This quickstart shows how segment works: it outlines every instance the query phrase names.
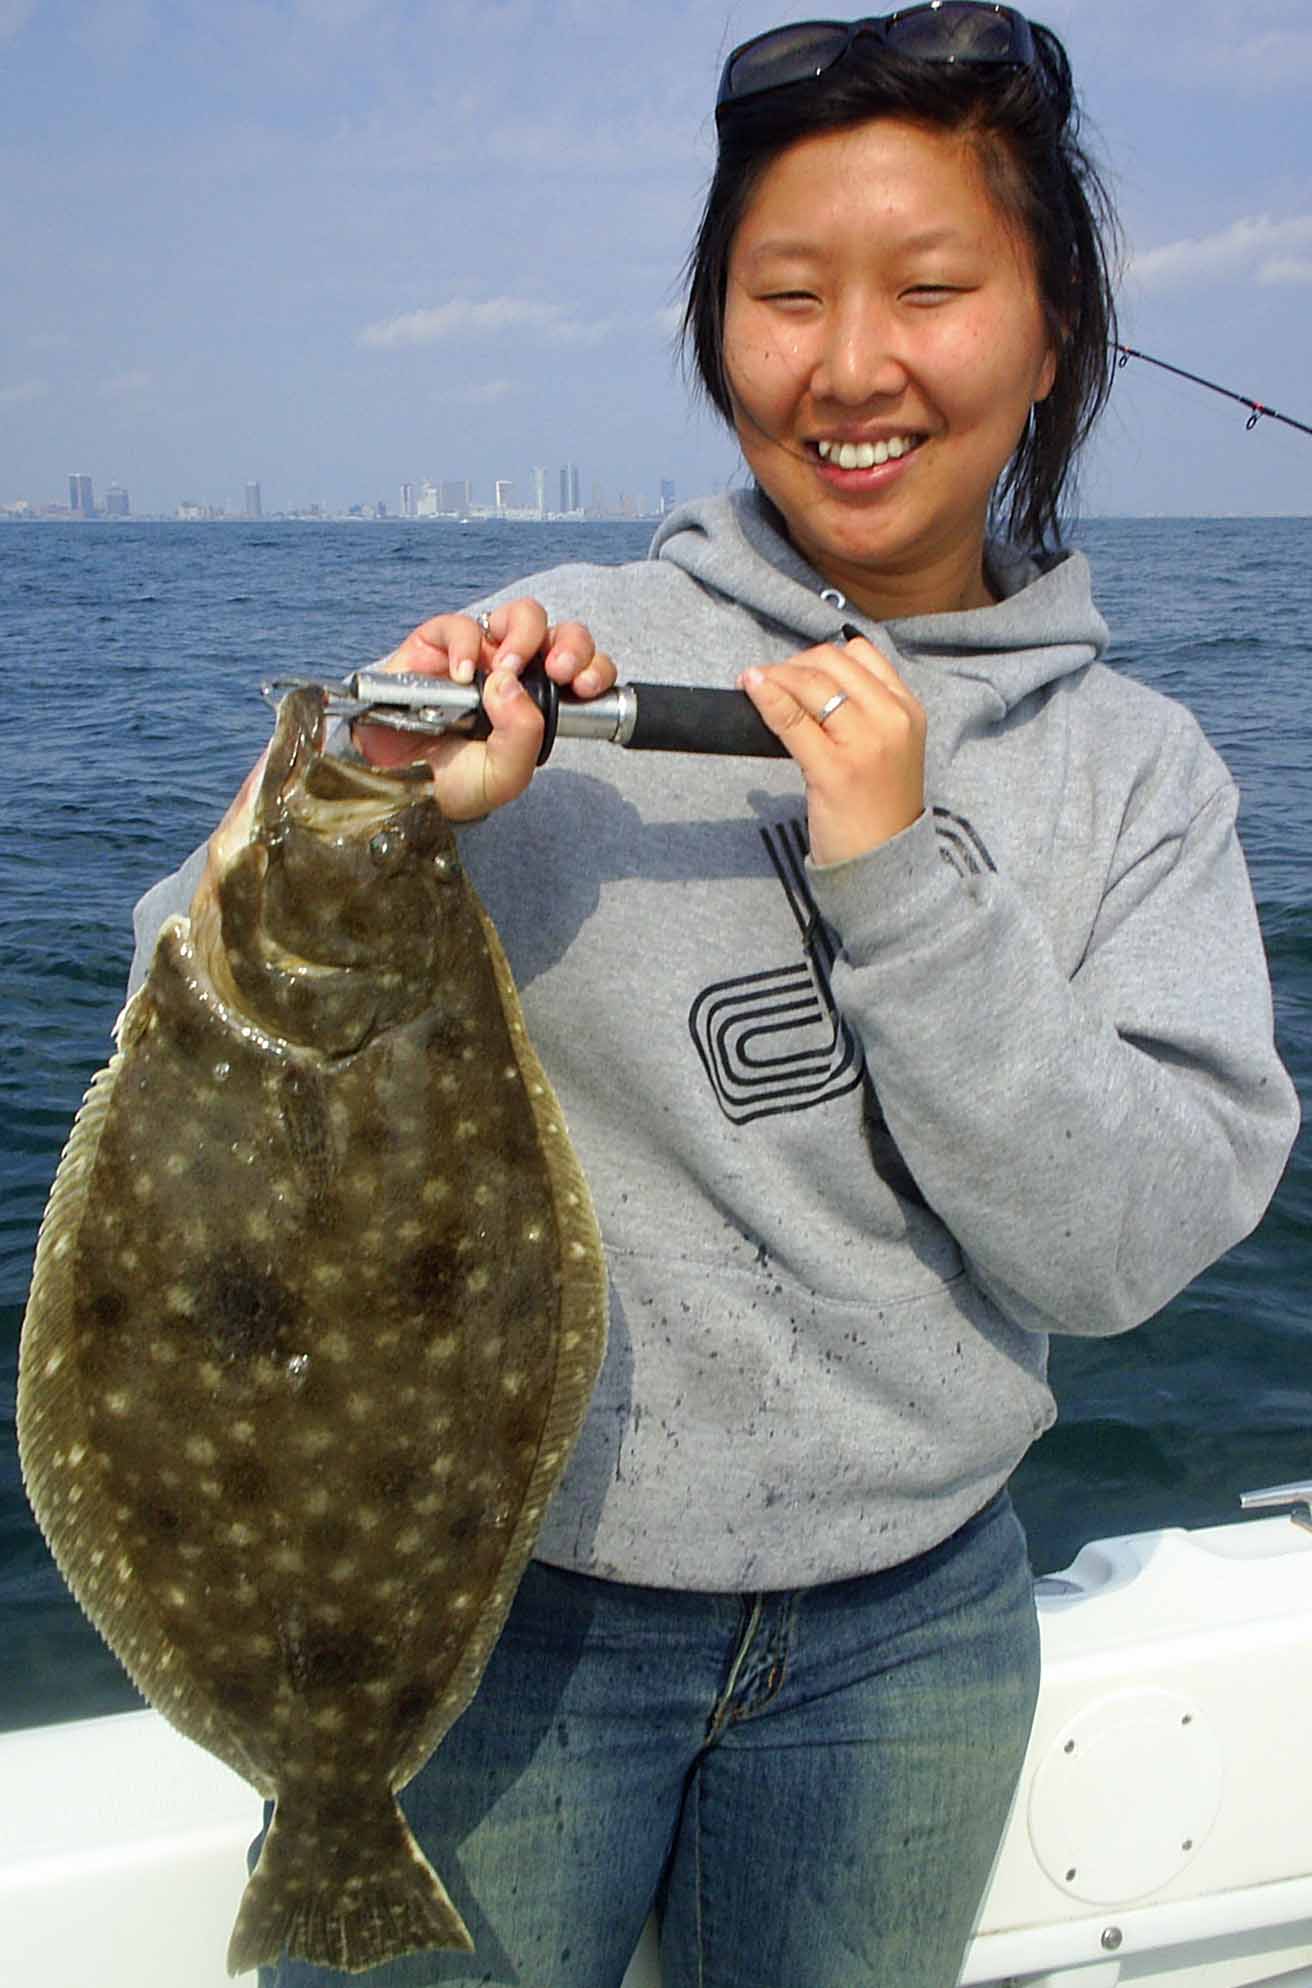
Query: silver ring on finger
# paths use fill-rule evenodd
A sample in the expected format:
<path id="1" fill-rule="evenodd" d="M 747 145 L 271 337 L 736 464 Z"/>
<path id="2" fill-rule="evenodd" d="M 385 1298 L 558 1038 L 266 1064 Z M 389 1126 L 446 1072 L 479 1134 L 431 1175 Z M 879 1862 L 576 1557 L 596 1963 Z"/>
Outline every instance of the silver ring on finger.
<path id="1" fill-rule="evenodd" d="M 832 716 L 848 701 L 848 694 L 839 690 L 826 701 L 816 715 L 815 721 L 819 726 L 824 727 Z"/>
<path id="2" fill-rule="evenodd" d="M 475 617 L 477 624 L 485 637 L 491 640 L 490 621 L 490 611 L 483 611 Z"/>

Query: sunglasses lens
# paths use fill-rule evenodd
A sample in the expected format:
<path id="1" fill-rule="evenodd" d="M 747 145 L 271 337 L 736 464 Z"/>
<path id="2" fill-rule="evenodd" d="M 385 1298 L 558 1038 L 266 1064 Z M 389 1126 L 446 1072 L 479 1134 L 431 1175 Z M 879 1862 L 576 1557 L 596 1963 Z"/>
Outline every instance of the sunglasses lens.
<path id="1" fill-rule="evenodd" d="M 957 4 L 944 0 L 944 4 L 917 8 L 890 17 L 885 30 L 888 43 L 903 55 L 939 61 L 1028 61 L 1032 54 L 1027 33 L 1023 38 L 1016 30 L 1021 17 L 964 0 Z"/>
<path id="2" fill-rule="evenodd" d="M 727 68 L 720 91 L 720 103 L 818 76 L 835 62 L 848 43 L 849 30 L 841 24 L 809 23 L 774 31 L 741 47 Z"/>

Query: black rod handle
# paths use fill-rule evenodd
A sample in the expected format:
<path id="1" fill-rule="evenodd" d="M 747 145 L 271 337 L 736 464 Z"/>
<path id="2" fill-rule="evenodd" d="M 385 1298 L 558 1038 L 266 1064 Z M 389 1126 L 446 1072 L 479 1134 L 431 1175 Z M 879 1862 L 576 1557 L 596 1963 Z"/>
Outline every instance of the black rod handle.
<path id="1" fill-rule="evenodd" d="M 636 701 L 636 715 L 625 745 L 640 750 L 755 757 L 787 757 L 786 746 L 766 725 L 745 693 L 735 690 L 633 682 L 629 687 Z"/>

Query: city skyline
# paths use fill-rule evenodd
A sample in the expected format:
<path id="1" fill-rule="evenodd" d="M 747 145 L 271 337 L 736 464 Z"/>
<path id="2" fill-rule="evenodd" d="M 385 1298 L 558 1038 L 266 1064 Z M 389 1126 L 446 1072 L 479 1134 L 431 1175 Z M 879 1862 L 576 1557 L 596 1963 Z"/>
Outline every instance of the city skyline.
<path id="1" fill-rule="evenodd" d="M 677 501 L 675 479 L 664 475 L 656 479 L 658 494 L 650 504 L 645 492 L 617 492 L 612 504 L 599 480 L 593 480 L 590 502 L 583 503 L 581 474 L 577 463 L 560 464 L 554 486 L 544 465 L 533 466 L 533 503 L 520 503 L 516 478 L 492 478 L 493 503 L 479 502 L 476 481 L 470 478 L 401 480 L 395 505 L 385 498 L 358 499 L 341 507 L 330 507 L 317 500 L 265 507 L 262 480 L 244 480 L 240 505 L 181 497 L 171 508 L 133 511 L 129 489 L 111 481 L 100 504 L 95 500 L 95 477 L 85 472 L 68 473 L 68 502 L 35 502 L 27 497 L 0 502 L 0 518 L 90 519 L 135 516 L 146 519 L 208 520 L 322 516 L 391 518 L 403 521 L 446 518 L 567 519 L 657 519 L 669 513 Z M 548 487 L 559 490 L 559 505 L 547 503 Z"/>
<path id="2" fill-rule="evenodd" d="M 690 390 L 678 349 L 682 271 L 714 160 L 715 78 L 728 45 L 778 23 L 778 0 L 734 0 L 729 11 L 673 0 L 655 16 L 632 0 L 505 0 L 474 10 L 443 0 L 291 0 L 280 8 L 165 7 L 162 0 L 0 0 L 0 170 L 11 193 L 0 252 L 0 503 L 62 504 L 72 472 L 128 490 L 139 513 L 171 513 L 179 502 L 242 510 L 246 480 L 261 480 L 264 511 L 399 501 L 399 485 L 472 474 L 484 503 L 501 476 L 532 504 L 535 468 L 546 466 L 551 510 L 562 464 L 580 463 L 585 508 L 594 480 L 654 505 L 661 475 L 691 493 L 744 479 L 735 439 Z M 1312 159 L 1304 104 L 1312 73 L 1312 20 L 1305 0 L 1194 0 L 1184 36 L 1176 0 L 1045 0 L 1039 14 L 1065 39 L 1087 114 L 1084 131 L 1122 212 L 1121 334 L 1126 343 L 1300 418 L 1312 419 L 1303 327 L 1312 269 Z M 1189 385 L 1131 361 L 1117 381 L 1083 476 L 1084 509 L 1091 514 L 1310 512 L 1308 440 Z"/>

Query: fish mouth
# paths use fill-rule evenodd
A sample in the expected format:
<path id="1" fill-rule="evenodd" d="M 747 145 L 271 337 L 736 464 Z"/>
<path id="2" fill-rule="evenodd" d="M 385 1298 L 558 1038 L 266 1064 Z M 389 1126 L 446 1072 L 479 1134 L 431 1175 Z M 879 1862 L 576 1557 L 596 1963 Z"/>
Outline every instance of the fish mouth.
<path id="1" fill-rule="evenodd" d="M 280 703 L 276 727 L 254 811 L 254 832 L 263 840 L 274 839 L 291 822 L 322 840 L 338 846 L 369 840 L 397 810 L 423 797 L 417 790 L 432 785 L 432 770 L 423 759 L 384 772 L 361 761 L 324 755 L 326 693 L 314 686 L 301 686 L 288 693 Z"/>
<path id="2" fill-rule="evenodd" d="M 253 776 L 253 794 L 217 831 L 189 913 L 194 959 L 224 1011 L 254 1024 L 264 1038 L 333 1058 L 353 1054 L 383 1028 L 419 1013 L 429 1003 L 442 939 L 441 898 L 461 875 L 451 832 L 438 805 L 427 761 L 385 771 L 325 753 L 325 693 L 317 687 L 299 687 L 284 698 L 263 768 Z"/>

